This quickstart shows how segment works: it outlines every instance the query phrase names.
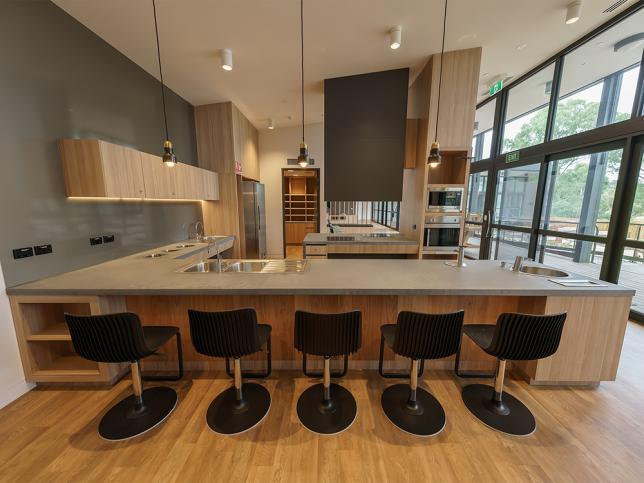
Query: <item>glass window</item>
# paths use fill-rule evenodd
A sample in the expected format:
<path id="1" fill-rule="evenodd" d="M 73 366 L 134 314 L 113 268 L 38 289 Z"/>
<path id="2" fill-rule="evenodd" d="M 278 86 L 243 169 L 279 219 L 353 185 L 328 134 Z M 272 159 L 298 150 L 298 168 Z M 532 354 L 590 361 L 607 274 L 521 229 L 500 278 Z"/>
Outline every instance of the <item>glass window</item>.
<path id="1" fill-rule="evenodd" d="M 477 161 L 490 158 L 493 133 L 494 116 L 496 107 L 496 98 L 482 106 L 476 110 L 475 120 L 472 145 L 472 161 Z"/>
<path id="2" fill-rule="evenodd" d="M 497 193 L 495 203 L 495 219 L 498 224 L 528 227 L 532 226 L 532 222 L 534 211 L 540 167 L 539 163 L 531 165 L 506 169 L 499 172 L 498 177 Z"/>
<path id="3" fill-rule="evenodd" d="M 630 118 L 636 89 L 643 44 L 636 34 L 641 34 L 644 23 L 644 10 L 640 10 L 593 39 L 582 45 L 563 58 L 563 69 L 553 133 L 553 138 L 559 138 Z"/>
<path id="4" fill-rule="evenodd" d="M 542 228 L 556 231 L 601 236 L 607 235 L 620 165 L 622 156 L 622 149 L 618 149 L 566 158 L 549 162 L 541 224 Z"/>
<path id="5" fill-rule="evenodd" d="M 528 257 L 530 234 L 521 232 L 498 229 L 494 229 L 492 235 L 492 247 L 491 258 L 494 260 L 514 260 L 516 256 Z"/>
<path id="6" fill-rule="evenodd" d="M 644 241 L 644 153 L 640 160 L 640 169 L 637 188 L 635 197 L 631 213 L 630 222 L 627 234 L 627 238 L 631 240 Z M 640 250 L 640 256 L 644 255 Z"/>
<path id="7" fill-rule="evenodd" d="M 466 219 L 468 221 L 481 223 L 484 210 L 485 200 L 485 196 L 487 187 L 488 171 L 470 174 L 469 178 Z"/>
<path id="8" fill-rule="evenodd" d="M 503 135 L 502 153 L 509 152 L 545 142 L 545 131 L 554 71 L 554 62 L 524 81 L 509 89 Z"/>
<path id="9" fill-rule="evenodd" d="M 600 274 L 601 266 L 603 260 L 605 244 L 601 243 L 575 240 L 569 238 L 548 236 L 540 236 L 537 247 L 537 261 L 546 265 L 579 275 L 592 278 L 598 279 Z"/>

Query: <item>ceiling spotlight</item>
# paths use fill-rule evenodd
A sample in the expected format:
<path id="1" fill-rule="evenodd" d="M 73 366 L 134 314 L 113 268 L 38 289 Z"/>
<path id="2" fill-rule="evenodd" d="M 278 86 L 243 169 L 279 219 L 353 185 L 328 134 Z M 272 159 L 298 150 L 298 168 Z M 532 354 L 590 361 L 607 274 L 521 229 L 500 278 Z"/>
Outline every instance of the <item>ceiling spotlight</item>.
<path id="1" fill-rule="evenodd" d="M 565 23 L 569 25 L 575 23 L 580 19 L 581 13 L 582 4 L 581 0 L 578 0 L 571 3 L 567 7 L 566 18 Z"/>
<path id="2" fill-rule="evenodd" d="M 397 49 L 401 46 L 402 40 L 401 41 L 402 30 L 401 26 L 395 26 L 390 29 L 390 47 L 393 51 Z"/>
<path id="3" fill-rule="evenodd" d="M 221 65 L 223 69 L 227 71 L 231 71 L 233 69 L 233 65 L 232 52 L 230 49 L 222 49 L 221 52 Z"/>
<path id="4" fill-rule="evenodd" d="M 275 129 L 274 122 L 272 118 L 269 118 L 268 120 L 268 124 L 267 128 L 270 130 L 274 130 Z"/>

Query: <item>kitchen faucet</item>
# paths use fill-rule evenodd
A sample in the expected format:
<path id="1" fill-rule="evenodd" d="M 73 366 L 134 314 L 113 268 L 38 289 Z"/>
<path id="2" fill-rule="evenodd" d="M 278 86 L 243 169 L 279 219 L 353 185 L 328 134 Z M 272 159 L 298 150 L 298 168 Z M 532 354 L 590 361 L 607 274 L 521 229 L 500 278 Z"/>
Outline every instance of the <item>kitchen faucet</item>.
<path id="1" fill-rule="evenodd" d="M 207 252 L 207 258 L 210 259 L 210 255 L 211 247 L 214 245 L 216 249 L 217 263 L 217 272 L 222 272 L 222 265 L 221 252 L 218 244 L 216 240 L 217 239 L 208 239 Z"/>
<path id="2" fill-rule="evenodd" d="M 202 240 L 204 237 L 204 226 L 202 222 L 197 220 L 194 224 L 195 234 L 195 239 L 198 240 Z M 198 228 L 200 227 L 201 229 Z"/>

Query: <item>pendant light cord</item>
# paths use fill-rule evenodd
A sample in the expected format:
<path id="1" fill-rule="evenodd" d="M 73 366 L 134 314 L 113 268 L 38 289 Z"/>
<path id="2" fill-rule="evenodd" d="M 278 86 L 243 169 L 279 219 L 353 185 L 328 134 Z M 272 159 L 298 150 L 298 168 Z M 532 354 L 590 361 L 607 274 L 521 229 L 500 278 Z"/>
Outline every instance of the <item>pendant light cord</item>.
<path id="1" fill-rule="evenodd" d="M 437 136 L 438 130 L 439 121 L 440 103 L 441 95 L 442 79 L 443 61 L 445 41 L 446 28 L 447 6 L 448 0 L 445 0 L 443 26 L 442 41 L 441 54 L 439 76 L 438 96 L 437 105 L 437 110 L 435 132 L 435 143 L 439 137 Z"/>
<path id="2" fill-rule="evenodd" d="M 164 83 L 162 70 L 160 48 L 157 20 L 155 0 L 152 0 L 153 5 L 154 21 L 155 26 L 156 42 L 158 58 L 159 70 L 161 85 L 161 93 L 163 110 L 164 122 L 165 128 L 166 140 L 169 140 L 169 132 L 168 128 L 166 108 L 165 95 Z"/>
<path id="3" fill-rule="evenodd" d="M 304 143 L 305 138 L 304 127 L 304 72 L 304 41 L 303 37 L 304 33 L 303 24 L 303 0 L 300 0 L 301 6 L 301 54 L 301 109 L 302 131 L 302 142 Z"/>

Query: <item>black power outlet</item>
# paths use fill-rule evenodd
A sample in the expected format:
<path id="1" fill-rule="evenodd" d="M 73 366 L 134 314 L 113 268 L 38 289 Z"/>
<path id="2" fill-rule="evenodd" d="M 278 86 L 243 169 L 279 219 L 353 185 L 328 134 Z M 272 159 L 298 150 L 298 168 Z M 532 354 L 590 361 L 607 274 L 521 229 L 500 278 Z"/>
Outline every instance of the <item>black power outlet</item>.
<path id="1" fill-rule="evenodd" d="M 32 247 L 22 247 L 24 248 L 13 249 L 13 255 L 14 259 L 20 259 L 24 258 L 31 257 L 35 254 Z"/>
<path id="2" fill-rule="evenodd" d="M 103 243 L 103 239 L 102 236 L 98 236 L 96 237 L 92 237 L 89 239 L 90 243 L 90 245 L 95 246 L 93 245 L 98 245 Z"/>
<path id="3" fill-rule="evenodd" d="M 111 243 L 115 241 L 115 235 L 111 234 L 112 235 L 103 235 L 102 238 L 103 239 L 103 243 Z"/>
<path id="4" fill-rule="evenodd" d="M 53 252 L 53 249 L 51 244 L 44 244 L 46 245 L 41 245 L 35 246 L 33 247 L 35 255 L 42 255 L 49 254 Z"/>

